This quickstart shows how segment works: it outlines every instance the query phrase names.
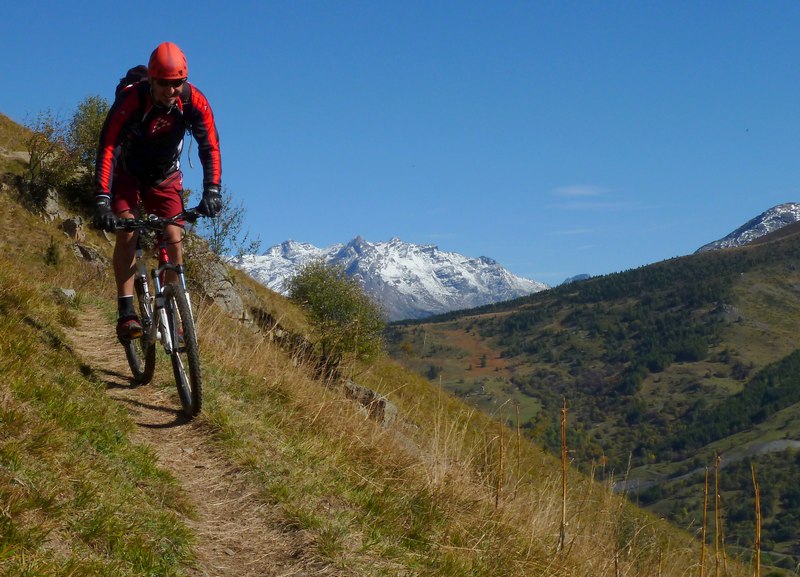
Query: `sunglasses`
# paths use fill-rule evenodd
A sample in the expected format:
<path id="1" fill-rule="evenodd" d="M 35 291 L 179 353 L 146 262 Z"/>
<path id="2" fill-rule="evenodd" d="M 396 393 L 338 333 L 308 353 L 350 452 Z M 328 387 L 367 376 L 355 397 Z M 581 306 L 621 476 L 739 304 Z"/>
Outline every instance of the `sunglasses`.
<path id="1" fill-rule="evenodd" d="M 169 87 L 174 88 L 178 88 L 182 86 L 186 82 L 186 78 L 181 79 L 173 79 L 175 80 L 167 79 L 155 79 L 155 83 L 160 87 L 164 88 Z"/>

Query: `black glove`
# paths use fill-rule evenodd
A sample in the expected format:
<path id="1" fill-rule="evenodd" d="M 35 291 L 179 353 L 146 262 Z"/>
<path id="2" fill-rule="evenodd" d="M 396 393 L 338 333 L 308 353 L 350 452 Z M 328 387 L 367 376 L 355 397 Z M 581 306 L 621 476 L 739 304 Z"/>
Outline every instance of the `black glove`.
<path id="1" fill-rule="evenodd" d="M 96 206 L 93 224 L 97 228 L 111 232 L 114 231 L 116 224 L 116 220 L 110 206 L 110 196 L 105 194 L 100 194 L 96 196 Z"/>
<path id="2" fill-rule="evenodd" d="M 198 211 L 202 214 L 208 217 L 213 218 L 222 210 L 222 199 L 220 193 L 219 187 L 215 186 L 207 186 L 204 190 L 202 199 L 198 206 Z"/>

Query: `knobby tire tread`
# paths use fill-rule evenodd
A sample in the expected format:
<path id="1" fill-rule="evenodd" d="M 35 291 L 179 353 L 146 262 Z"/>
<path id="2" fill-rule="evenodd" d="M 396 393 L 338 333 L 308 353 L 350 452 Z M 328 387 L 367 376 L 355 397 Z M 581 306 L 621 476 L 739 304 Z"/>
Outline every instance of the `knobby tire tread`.
<path id="1" fill-rule="evenodd" d="M 151 305 L 145 297 L 141 280 L 137 278 L 135 282 L 135 292 L 138 304 L 140 319 L 144 328 L 144 334 L 138 339 L 123 341 L 122 343 L 135 385 L 146 385 L 152 380 L 154 374 L 156 357 L 155 342 L 151 342 L 148 328 L 153 321 L 152 316 Z"/>
<path id="2" fill-rule="evenodd" d="M 182 326 L 184 344 L 180 349 L 176 346 L 171 358 L 176 383 L 184 414 L 190 418 L 198 415 L 202 407 L 202 376 L 199 351 L 193 318 L 188 298 L 185 291 L 179 283 L 169 283 L 164 288 L 165 305 L 167 312 L 170 332 L 175 343 L 178 332 L 178 326 Z"/>

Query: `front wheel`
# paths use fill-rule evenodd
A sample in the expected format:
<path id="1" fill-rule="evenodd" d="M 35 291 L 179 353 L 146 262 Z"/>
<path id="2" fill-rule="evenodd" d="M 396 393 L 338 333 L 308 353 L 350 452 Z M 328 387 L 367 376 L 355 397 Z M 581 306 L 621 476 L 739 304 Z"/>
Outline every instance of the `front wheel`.
<path id="1" fill-rule="evenodd" d="M 137 339 L 121 341 L 133 378 L 133 384 L 138 385 L 145 385 L 151 381 L 154 373 L 156 356 L 155 343 L 151 339 L 150 326 L 152 322 L 152 309 L 148 293 L 141 278 L 136 277 L 135 282 L 135 291 L 138 304 L 140 317 L 144 330 L 143 335 Z"/>
<path id="2" fill-rule="evenodd" d="M 202 404 L 202 380 L 199 351 L 193 318 L 187 294 L 181 285 L 176 283 L 169 283 L 164 287 L 165 309 L 168 321 L 168 328 L 173 345 L 171 359 L 177 388 L 184 414 L 190 418 L 199 414 Z"/>

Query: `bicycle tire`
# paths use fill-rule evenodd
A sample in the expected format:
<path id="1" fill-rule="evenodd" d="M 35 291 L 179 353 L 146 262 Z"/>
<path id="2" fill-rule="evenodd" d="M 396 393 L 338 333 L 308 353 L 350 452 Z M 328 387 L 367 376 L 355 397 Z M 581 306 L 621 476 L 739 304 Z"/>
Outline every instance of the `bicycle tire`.
<path id="1" fill-rule="evenodd" d="M 155 342 L 150 339 L 150 327 L 153 321 L 152 316 L 151 304 L 145 293 L 141 278 L 135 278 L 135 292 L 138 303 L 140 318 L 144 331 L 141 337 L 136 339 L 121 341 L 133 378 L 133 384 L 138 385 L 144 385 L 150 383 L 154 375 L 156 356 Z"/>
<path id="2" fill-rule="evenodd" d="M 172 365 L 179 396 L 183 411 L 186 416 L 191 418 L 199 414 L 202 407 L 202 376 L 199 351 L 193 318 L 188 298 L 185 291 L 179 283 L 170 283 L 165 286 L 163 291 L 170 334 L 174 344 L 171 356 Z M 183 335 L 180 342 L 179 335 Z"/>

